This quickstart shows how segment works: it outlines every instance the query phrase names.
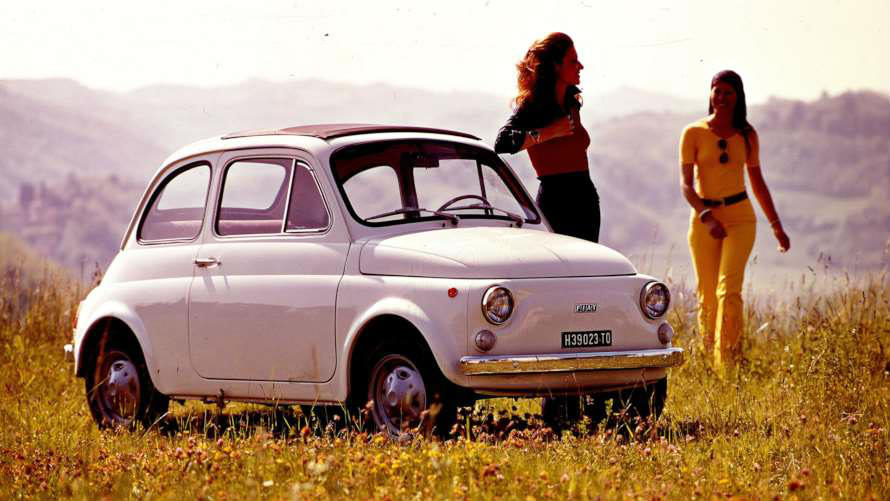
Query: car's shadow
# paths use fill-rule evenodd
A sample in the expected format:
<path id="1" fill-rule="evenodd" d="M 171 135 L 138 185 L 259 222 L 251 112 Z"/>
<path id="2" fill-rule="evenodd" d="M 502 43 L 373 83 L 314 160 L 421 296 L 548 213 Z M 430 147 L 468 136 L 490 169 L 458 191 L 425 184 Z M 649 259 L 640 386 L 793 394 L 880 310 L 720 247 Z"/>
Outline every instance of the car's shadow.
<path id="1" fill-rule="evenodd" d="M 522 414 L 505 411 L 494 412 L 466 407 L 459 409 L 457 423 L 447 433 L 438 435 L 440 439 L 466 439 L 490 443 L 497 443 L 511 440 L 545 442 L 558 439 L 562 434 L 570 433 L 578 437 L 604 435 L 620 442 L 635 441 L 641 442 L 666 439 L 672 442 L 687 442 L 718 434 L 734 435 L 739 433 L 739 425 L 731 423 L 716 425 L 694 420 L 673 420 L 668 415 L 655 420 L 614 413 L 596 424 L 588 420 L 556 429 L 546 426 L 541 415 L 529 413 Z M 297 406 L 281 406 L 233 412 L 227 412 L 211 408 L 166 416 L 151 426 L 164 436 L 183 434 L 203 436 L 209 439 L 228 437 L 246 438 L 261 434 L 277 439 L 322 437 L 326 436 L 347 438 L 351 435 L 367 437 L 370 427 L 366 426 L 366 416 L 351 416 L 343 408 L 329 407 L 301 408 Z"/>
<path id="2" fill-rule="evenodd" d="M 227 412 L 214 409 L 208 409 L 184 414 L 166 415 L 153 426 L 163 435 L 170 436 L 181 434 L 202 435 L 207 438 L 237 437 L 244 438 L 252 436 L 258 433 L 268 434 L 275 438 L 285 438 L 298 435 L 307 428 L 313 433 L 323 433 L 320 419 L 304 415 L 298 407 L 275 407 L 275 408 L 248 410 L 237 412 Z"/>

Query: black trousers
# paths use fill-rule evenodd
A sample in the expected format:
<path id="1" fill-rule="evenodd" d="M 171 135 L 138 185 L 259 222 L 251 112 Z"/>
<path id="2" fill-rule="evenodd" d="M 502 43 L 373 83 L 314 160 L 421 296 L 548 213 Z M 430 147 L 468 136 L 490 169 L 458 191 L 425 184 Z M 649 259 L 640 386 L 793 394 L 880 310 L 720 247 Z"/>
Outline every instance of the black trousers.
<path id="1" fill-rule="evenodd" d="M 536 201 L 554 232 L 588 240 L 594 242 L 598 242 L 600 228 L 600 214 L 599 197 L 587 171 L 562 174 L 558 174 L 539 177 L 540 185 Z"/>

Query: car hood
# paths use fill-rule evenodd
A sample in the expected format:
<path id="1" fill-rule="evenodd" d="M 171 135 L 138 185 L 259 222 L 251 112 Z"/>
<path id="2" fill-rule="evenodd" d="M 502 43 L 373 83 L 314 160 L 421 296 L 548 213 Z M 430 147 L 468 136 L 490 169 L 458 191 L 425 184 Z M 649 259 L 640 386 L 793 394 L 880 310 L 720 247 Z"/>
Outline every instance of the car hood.
<path id="1" fill-rule="evenodd" d="M 635 268 L 623 255 L 607 247 L 572 237 L 536 230 L 496 227 L 442 229 L 370 239 L 363 245 L 360 256 L 360 271 L 365 274 L 403 276 L 453 278 L 536 278 L 628 275 L 637 273 Z"/>

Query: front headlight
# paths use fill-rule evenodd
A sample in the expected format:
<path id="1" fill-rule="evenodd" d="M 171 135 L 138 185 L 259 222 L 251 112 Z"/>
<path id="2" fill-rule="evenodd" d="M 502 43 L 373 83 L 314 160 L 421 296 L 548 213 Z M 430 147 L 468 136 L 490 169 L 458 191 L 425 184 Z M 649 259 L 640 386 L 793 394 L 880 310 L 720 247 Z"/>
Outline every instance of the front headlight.
<path id="1" fill-rule="evenodd" d="M 640 299 L 640 305 L 643 312 L 648 318 L 653 319 L 659 318 L 667 312 L 670 302 L 670 292 L 666 285 L 659 282 L 649 282 L 642 288 Z"/>
<path id="2" fill-rule="evenodd" d="M 492 286 L 485 293 L 482 300 L 482 311 L 486 319 L 491 323 L 497 325 L 502 324 L 508 320 L 512 313 L 514 308 L 514 301 L 512 295 L 508 289 L 500 286 Z"/>

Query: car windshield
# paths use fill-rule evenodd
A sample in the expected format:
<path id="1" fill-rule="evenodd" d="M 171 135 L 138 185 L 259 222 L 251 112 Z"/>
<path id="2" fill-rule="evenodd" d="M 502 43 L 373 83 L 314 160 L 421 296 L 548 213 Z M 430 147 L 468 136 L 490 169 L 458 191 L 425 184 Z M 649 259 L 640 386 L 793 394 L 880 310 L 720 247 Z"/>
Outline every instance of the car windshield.
<path id="1" fill-rule="evenodd" d="M 520 182 L 494 152 L 462 144 L 427 140 L 403 140 L 360 144 L 339 150 L 332 156 L 331 163 L 334 175 L 350 212 L 358 221 L 370 226 L 377 226 L 438 219 L 452 220 L 478 218 L 494 218 L 535 224 L 541 221 L 532 202 L 521 188 Z"/>

